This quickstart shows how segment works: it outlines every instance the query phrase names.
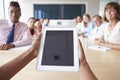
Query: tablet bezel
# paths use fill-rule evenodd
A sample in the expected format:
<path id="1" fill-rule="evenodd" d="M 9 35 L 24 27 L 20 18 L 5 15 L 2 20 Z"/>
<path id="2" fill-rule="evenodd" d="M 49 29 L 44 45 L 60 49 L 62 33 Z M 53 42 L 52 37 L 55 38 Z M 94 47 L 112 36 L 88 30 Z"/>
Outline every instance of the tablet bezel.
<path id="1" fill-rule="evenodd" d="M 37 61 L 37 67 L 36 65 L 37 69 L 37 70 L 50 71 L 78 71 L 79 69 L 79 63 L 78 48 L 78 40 L 77 29 L 74 27 L 56 27 L 58 28 L 54 27 L 47 27 L 43 29 L 42 34 L 40 46 L 39 51 L 38 57 L 36 58 L 38 58 Z M 73 61 L 74 59 L 74 66 L 56 66 L 54 65 L 55 66 L 50 65 L 52 66 L 48 65 L 50 66 L 40 64 L 42 63 L 43 50 L 45 41 L 46 33 L 46 31 L 73 31 L 73 39 L 74 45 L 73 49 L 75 50 L 73 50 L 74 52 L 73 56 L 74 55 Z"/>

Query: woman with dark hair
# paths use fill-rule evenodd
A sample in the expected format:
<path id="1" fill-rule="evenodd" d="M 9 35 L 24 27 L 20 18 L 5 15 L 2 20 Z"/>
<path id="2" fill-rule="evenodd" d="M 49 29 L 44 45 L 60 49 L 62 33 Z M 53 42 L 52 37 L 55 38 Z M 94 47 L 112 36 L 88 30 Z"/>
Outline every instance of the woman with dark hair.
<path id="1" fill-rule="evenodd" d="M 43 27 L 39 19 L 36 19 L 35 21 L 36 33 L 41 32 L 42 31 L 42 27 Z"/>
<path id="2" fill-rule="evenodd" d="M 108 47 L 114 49 L 119 49 L 120 51 L 120 7 L 119 3 L 115 2 L 112 2 L 108 3 L 105 7 L 103 19 L 105 21 L 109 23 L 105 25 L 107 26 L 102 27 L 100 31 L 99 29 L 98 35 L 95 40 L 95 43 L 98 45 Z"/>
<path id="3" fill-rule="evenodd" d="M 34 25 L 35 23 L 35 18 L 34 17 L 30 17 L 28 20 L 28 25 L 30 32 L 32 36 L 35 34 L 35 29 L 34 31 L 35 27 Z"/>

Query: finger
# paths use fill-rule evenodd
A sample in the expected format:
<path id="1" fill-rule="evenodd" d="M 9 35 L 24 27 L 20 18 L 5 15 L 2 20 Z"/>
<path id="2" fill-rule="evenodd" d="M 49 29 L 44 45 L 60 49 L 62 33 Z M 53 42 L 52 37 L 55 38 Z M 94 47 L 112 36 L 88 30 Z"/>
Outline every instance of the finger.
<path id="1" fill-rule="evenodd" d="M 34 52 L 33 55 L 33 57 L 36 57 L 38 55 L 40 44 L 42 33 L 39 33 L 36 39 L 31 48 L 33 49 L 30 49 Z"/>
<path id="2" fill-rule="evenodd" d="M 42 33 L 40 32 L 39 32 L 36 40 L 39 41 L 41 37 Z"/>
<path id="3" fill-rule="evenodd" d="M 7 45 L 5 44 L 3 44 L 2 50 L 6 50 L 7 49 Z"/>
<path id="4" fill-rule="evenodd" d="M 1 44 L 0 49 L 0 50 L 4 50 L 4 44 Z"/>
<path id="5" fill-rule="evenodd" d="M 36 49 L 36 50 L 39 49 L 41 39 L 42 33 L 38 33 L 36 40 L 34 41 L 31 48 Z"/>
<path id="6" fill-rule="evenodd" d="M 0 50 L 2 50 L 2 48 L 3 44 L 0 45 Z"/>
<path id="7" fill-rule="evenodd" d="M 9 44 L 7 44 L 4 46 L 4 50 L 8 50 L 10 48 Z"/>
<path id="8" fill-rule="evenodd" d="M 40 44 L 40 40 L 41 40 L 42 33 L 38 33 L 38 35 L 34 43 L 33 44 L 33 45 L 37 45 Z"/>

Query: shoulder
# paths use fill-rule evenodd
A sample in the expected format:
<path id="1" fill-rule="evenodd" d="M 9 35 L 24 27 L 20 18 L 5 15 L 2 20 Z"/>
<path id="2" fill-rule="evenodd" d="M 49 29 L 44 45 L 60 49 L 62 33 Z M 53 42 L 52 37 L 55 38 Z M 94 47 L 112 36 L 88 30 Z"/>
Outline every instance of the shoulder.
<path id="1" fill-rule="evenodd" d="M 8 20 L 2 19 L 0 19 L 0 30 L 1 28 L 4 29 L 9 29 L 10 27 Z"/>
<path id="2" fill-rule="evenodd" d="M 116 25 L 116 29 L 120 30 L 120 20 Z"/>
<path id="3" fill-rule="evenodd" d="M 17 29 L 26 30 L 28 30 L 29 29 L 26 23 L 22 22 L 19 21 L 17 24 Z"/>
<path id="4" fill-rule="evenodd" d="M 0 24 L 8 23 L 8 20 L 4 19 L 0 19 Z"/>
<path id="5" fill-rule="evenodd" d="M 18 24 L 22 26 L 26 26 L 27 28 L 27 24 L 23 22 L 18 21 L 20 22 Z"/>
<path id="6" fill-rule="evenodd" d="M 100 27 L 101 28 L 103 28 L 108 27 L 109 23 L 107 22 L 103 22 Z"/>
<path id="7" fill-rule="evenodd" d="M 118 24 L 120 24 L 120 21 L 118 21 Z"/>
<path id="8" fill-rule="evenodd" d="M 119 26 L 120 28 L 120 21 L 118 21 L 117 26 Z"/>
<path id="9" fill-rule="evenodd" d="M 93 22 L 91 21 L 89 21 L 88 24 L 92 24 L 93 26 Z"/>
<path id="10" fill-rule="evenodd" d="M 88 26 L 93 27 L 94 27 L 94 25 L 92 21 L 89 21 L 88 24 Z"/>
<path id="11" fill-rule="evenodd" d="M 18 26 L 24 28 L 28 28 L 28 25 L 26 23 L 22 22 L 19 21 L 18 24 Z"/>
<path id="12" fill-rule="evenodd" d="M 8 20 L 4 19 L 0 19 L 0 25 L 5 25 L 9 23 Z"/>

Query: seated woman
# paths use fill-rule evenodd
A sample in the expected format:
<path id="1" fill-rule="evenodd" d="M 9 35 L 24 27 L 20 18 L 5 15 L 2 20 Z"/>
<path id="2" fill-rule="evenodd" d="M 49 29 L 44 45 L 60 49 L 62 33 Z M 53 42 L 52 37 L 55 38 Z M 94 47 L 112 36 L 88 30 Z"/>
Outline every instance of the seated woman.
<path id="1" fill-rule="evenodd" d="M 89 14 L 84 14 L 83 16 L 83 20 L 80 25 L 79 28 L 79 32 L 80 34 L 78 35 L 85 37 L 83 36 L 88 36 L 93 29 L 94 27 L 93 23 L 91 22 Z"/>
<path id="2" fill-rule="evenodd" d="M 104 21 L 108 22 L 108 24 L 100 29 L 97 36 L 96 35 L 95 43 L 98 45 L 108 47 L 114 49 L 119 49 L 120 51 L 120 7 L 119 3 L 115 2 L 112 2 L 108 3 L 105 7 L 104 14 L 104 18 L 103 16 Z"/>
<path id="3" fill-rule="evenodd" d="M 42 25 L 39 19 L 36 19 L 35 24 L 36 29 L 36 33 L 38 33 L 42 31 Z"/>
<path id="4" fill-rule="evenodd" d="M 31 35 L 33 36 L 35 33 L 34 28 L 35 30 L 35 25 L 34 27 L 35 22 L 35 18 L 34 17 L 30 17 L 28 20 L 28 25 Z"/>

